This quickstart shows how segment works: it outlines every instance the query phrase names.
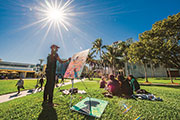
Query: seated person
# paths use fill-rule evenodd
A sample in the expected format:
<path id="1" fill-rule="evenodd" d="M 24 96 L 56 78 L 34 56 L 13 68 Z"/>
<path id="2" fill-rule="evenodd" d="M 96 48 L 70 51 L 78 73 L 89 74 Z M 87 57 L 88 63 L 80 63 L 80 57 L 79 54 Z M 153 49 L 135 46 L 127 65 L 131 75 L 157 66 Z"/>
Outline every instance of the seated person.
<path id="1" fill-rule="evenodd" d="M 109 79 L 110 77 L 110 79 L 107 84 L 107 89 L 110 94 L 118 96 L 121 96 L 121 85 L 114 77 L 114 75 L 110 75 Z"/>
<path id="2" fill-rule="evenodd" d="M 105 80 L 105 78 L 106 77 L 102 76 L 102 80 L 100 82 L 100 88 L 105 88 L 105 87 L 107 83 Z"/>
<path id="3" fill-rule="evenodd" d="M 129 75 L 127 78 L 127 80 L 128 80 L 133 91 L 135 91 L 135 92 L 139 90 L 140 88 L 140 86 L 136 79 L 135 79 L 133 75 Z"/>
<path id="4" fill-rule="evenodd" d="M 128 81 L 123 77 L 125 76 L 119 75 L 118 76 L 118 81 L 121 82 L 121 90 L 122 96 L 126 98 L 130 98 L 133 93 L 133 92 Z"/>

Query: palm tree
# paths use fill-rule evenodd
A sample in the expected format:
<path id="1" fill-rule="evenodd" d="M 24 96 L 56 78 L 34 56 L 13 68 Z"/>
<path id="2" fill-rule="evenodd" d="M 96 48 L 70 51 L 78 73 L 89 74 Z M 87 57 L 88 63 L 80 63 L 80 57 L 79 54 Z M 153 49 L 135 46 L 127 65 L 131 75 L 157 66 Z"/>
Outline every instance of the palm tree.
<path id="1" fill-rule="evenodd" d="M 90 69 L 88 69 L 88 73 L 89 81 L 92 73 L 93 75 L 93 71 L 95 68 L 96 64 L 96 60 L 93 58 L 97 57 L 93 54 L 97 51 L 91 51 L 93 52 L 89 52 L 86 62 L 88 64 L 89 64 Z"/>
<path id="2" fill-rule="evenodd" d="M 104 67 L 104 72 L 103 72 L 106 76 L 106 66 L 107 68 L 110 64 L 105 52 L 101 52 L 103 53 L 101 58 L 102 62 L 102 66 Z M 109 67 L 108 69 L 108 75 L 109 73 Z"/>
<path id="3" fill-rule="evenodd" d="M 45 59 L 39 59 L 40 63 L 41 66 L 42 64 L 44 60 Z"/>
<path id="4" fill-rule="evenodd" d="M 112 45 L 109 45 L 105 46 L 105 47 L 107 51 L 107 52 L 103 54 L 105 55 L 107 60 L 108 60 L 109 64 L 109 67 L 111 67 L 113 75 L 115 72 L 115 66 L 117 59 L 118 55 L 117 57 L 117 49 Z"/>
<path id="5" fill-rule="evenodd" d="M 97 39 L 92 43 L 93 45 L 92 49 L 94 49 L 97 55 L 99 53 L 101 59 L 102 50 L 103 46 L 102 44 L 102 40 L 103 39 L 99 38 Z"/>
<path id="6" fill-rule="evenodd" d="M 94 67 L 96 62 L 94 58 L 97 57 L 93 54 L 97 51 L 91 51 L 93 52 L 89 52 L 86 62 L 87 64 L 88 62 L 89 66 L 91 66 L 92 67 L 93 65 Z"/>

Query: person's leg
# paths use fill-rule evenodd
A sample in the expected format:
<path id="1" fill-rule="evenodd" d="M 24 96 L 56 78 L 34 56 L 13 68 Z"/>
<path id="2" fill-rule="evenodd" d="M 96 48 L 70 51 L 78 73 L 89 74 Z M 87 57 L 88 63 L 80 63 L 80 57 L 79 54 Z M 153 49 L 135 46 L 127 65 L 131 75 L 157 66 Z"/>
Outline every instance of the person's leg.
<path id="1" fill-rule="evenodd" d="M 41 92 L 42 90 L 43 84 L 41 82 L 40 89 L 41 87 Z"/>
<path id="2" fill-rule="evenodd" d="M 43 102 L 47 102 L 48 90 L 47 85 L 45 85 L 45 87 L 43 97 Z"/>
<path id="3" fill-rule="evenodd" d="M 52 87 L 49 95 L 49 103 L 53 103 L 53 89 Z"/>
<path id="4" fill-rule="evenodd" d="M 54 84 L 50 87 L 49 94 L 49 99 L 48 103 L 53 106 L 53 96 L 54 88 Z"/>
<path id="5" fill-rule="evenodd" d="M 17 94 L 21 93 L 20 92 L 20 87 L 18 85 L 17 90 L 18 88 L 18 93 Z"/>

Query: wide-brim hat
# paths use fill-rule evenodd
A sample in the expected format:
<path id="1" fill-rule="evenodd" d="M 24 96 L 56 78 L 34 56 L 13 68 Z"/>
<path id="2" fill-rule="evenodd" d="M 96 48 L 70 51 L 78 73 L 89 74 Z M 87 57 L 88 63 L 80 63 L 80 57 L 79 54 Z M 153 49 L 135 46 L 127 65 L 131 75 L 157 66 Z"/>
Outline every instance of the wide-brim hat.
<path id="1" fill-rule="evenodd" d="M 61 48 L 54 44 L 52 46 L 51 44 L 51 49 L 56 48 L 56 49 Z"/>

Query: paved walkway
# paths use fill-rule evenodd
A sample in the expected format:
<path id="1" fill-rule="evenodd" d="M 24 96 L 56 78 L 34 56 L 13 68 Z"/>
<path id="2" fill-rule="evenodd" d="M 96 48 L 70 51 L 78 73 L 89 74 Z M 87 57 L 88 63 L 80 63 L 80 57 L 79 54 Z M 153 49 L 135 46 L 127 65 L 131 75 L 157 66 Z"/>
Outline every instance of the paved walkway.
<path id="1" fill-rule="evenodd" d="M 19 95 L 17 95 L 17 92 L 3 95 L 0 96 L 0 103 L 1 103 L 12 100 L 18 98 L 23 97 L 34 93 L 31 93 L 34 91 L 32 90 L 24 90 L 26 91 L 21 91 Z M 71 80 L 70 82 L 64 83 L 62 86 L 68 85 L 71 84 Z M 80 82 L 82 80 L 74 80 L 74 83 Z M 57 86 L 61 86 L 62 85 L 60 84 Z"/>

